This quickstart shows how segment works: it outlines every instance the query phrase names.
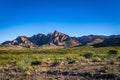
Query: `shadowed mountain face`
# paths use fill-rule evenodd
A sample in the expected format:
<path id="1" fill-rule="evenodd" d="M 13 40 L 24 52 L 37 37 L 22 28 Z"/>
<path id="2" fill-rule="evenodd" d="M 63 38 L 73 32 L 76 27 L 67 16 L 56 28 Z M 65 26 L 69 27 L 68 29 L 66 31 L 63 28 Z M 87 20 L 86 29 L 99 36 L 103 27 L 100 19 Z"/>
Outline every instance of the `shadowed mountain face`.
<path id="1" fill-rule="evenodd" d="M 92 45 L 96 47 L 111 46 L 120 46 L 120 35 L 112 35 L 114 36 L 110 36 L 106 38 L 103 42 Z"/>
<path id="2" fill-rule="evenodd" d="M 46 47 L 52 46 L 54 49 L 54 46 L 56 46 L 60 47 L 58 46 L 62 47 L 60 46 L 65 47 L 72 47 L 82 45 L 86 45 L 101 46 L 107 46 L 120 45 L 120 36 L 112 36 L 106 37 L 108 36 L 91 35 L 79 37 L 71 37 L 67 35 L 56 30 L 52 33 L 50 33 L 46 35 L 44 34 L 38 34 L 31 37 L 21 36 L 18 37 L 12 41 L 7 41 L 1 44 L 4 45 L 21 46 L 29 47 L 33 47 L 48 46 Z"/>
<path id="3" fill-rule="evenodd" d="M 103 41 L 106 37 L 107 36 L 97 35 L 88 35 L 88 36 L 76 37 L 78 38 L 75 37 L 73 38 L 79 41 L 81 43 L 83 44 L 81 45 L 90 45 L 101 42 L 101 40 Z M 88 44 L 88 43 L 92 43 L 93 44 Z M 99 39 L 100 39 L 100 40 L 96 40 Z"/>

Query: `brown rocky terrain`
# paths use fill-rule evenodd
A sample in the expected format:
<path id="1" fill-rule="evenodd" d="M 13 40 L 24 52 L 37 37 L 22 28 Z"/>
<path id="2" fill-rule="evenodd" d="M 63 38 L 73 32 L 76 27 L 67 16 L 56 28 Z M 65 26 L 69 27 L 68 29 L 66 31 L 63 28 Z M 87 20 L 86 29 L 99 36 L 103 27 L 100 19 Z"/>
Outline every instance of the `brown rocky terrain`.
<path id="1" fill-rule="evenodd" d="M 15 39 L 11 41 L 7 41 L 3 43 L 2 44 L 2 45 L 13 46 L 17 46 L 32 47 L 48 47 L 52 48 L 65 47 L 71 47 L 83 45 L 88 45 L 92 46 L 90 45 L 97 46 L 111 46 L 115 45 L 119 46 L 120 44 L 120 36 L 118 35 L 109 36 L 95 35 L 91 35 L 79 37 L 71 37 L 67 35 L 56 30 L 52 33 L 50 33 L 46 35 L 44 34 L 38 34 L 31 37 L 21 36 L 20 36 Z"/>
<path id="2" fill-rule="evenodd" d="M 0 74 L 3 76 L 0 76 L 0 79 L 3 80 L 17 80 L 15 79 L 20 80 L 118 80 L 120 79 L 120 75 L 118 74 L 117 75 L 113 73 L 109 73 L 112 72 L 118 72 L 119 74 L 120 69 L 119 68 L 119 64 L 111 65 L 110 64 L 108 69 L 108 66 L 107 68 L 104 62 L 102 63 L 98 62 L 94 63 L 87 63 L 75 62 L 77 63 L 67 64 L 60 64 L 59 66 L 55 66 L 51 67 L 52 66 L 44 64 L 42 65 L 36 66 L 35 65 L 34 70 L 26 72 L 24 72 L 14 68 L 15 67 L 11 66 L 9 68 L 3 67 L 5 68 L 1 67 L 0 70 Z"/>
<path id="3" fill-rule="evenodd" d="M 52 46 L 63 47 L 71 47 L 76 46 L 81 44 L 76 40 L 73 39 L 69 36 L 56 30 L 57 31 L 55 31 L 52 33 L 46 34 L 48 35 L 42 34 L 38 34 L 31 37 L 20 36 L 12 41 L 7 41 L 1 44 L 4 45 L 12 45 L 23 46 L 34 47 L 40 46 L 44 46 L 48 47 L 46 46 L 52 47 L 50 46 L 54 47 Z"/>

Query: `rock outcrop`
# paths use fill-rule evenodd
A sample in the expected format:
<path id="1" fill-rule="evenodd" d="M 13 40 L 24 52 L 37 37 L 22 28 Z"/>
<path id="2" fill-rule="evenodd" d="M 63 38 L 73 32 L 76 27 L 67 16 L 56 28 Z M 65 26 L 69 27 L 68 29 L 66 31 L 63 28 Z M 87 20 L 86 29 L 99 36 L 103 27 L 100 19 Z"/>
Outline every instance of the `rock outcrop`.
<path id="1" fill-rule="evenodd" d="M 13 45 L 17 46 L 15 45 L 20 46 L 32 47 L 47 46 L 45 47 L 49 46 L 53 46 L 54 44 L 55 48 L 57 46 L 67 47 L 71 47 L 79 45 L 79 42 L 73 39 L 71 39 L 73 38 L 69 36 L 56 30 L 52 33 L 50 33 L 46 35 L 44 34 L 38 34 L 31 37 L 21 36 L 20 36 L 12 41 L 7 41 L 1 44 L 4 45 Z"/>
<path id="2" fill-rule="evenodd" d="M 20 36 L 15 39 L 11 41 L 7 41 L 3 43 L 2 44 L 2 45 L 17 46 L 33 47 L 45 47 L 43 48 L 48 47 L 54 48 L 61 47 L 72 47 L 81 45 L 98 46 L 116 46 L 120 45 L 120 35 L 107 36 L 95 35 L 91 35 L 79 37 L 71 37 L 67 35 L 56 30 L 52 33 L 50 33 L 46 35 L 44 34 L 38 34 L 31 37 L 21 36 Z"/>

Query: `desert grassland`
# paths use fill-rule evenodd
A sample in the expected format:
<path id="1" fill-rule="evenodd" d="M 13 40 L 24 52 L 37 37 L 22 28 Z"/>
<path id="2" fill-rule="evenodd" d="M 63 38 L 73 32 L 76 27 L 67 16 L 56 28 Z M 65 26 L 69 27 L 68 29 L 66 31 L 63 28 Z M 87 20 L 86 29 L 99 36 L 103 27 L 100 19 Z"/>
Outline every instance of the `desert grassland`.
<path id="1" fill-rule="evenodd" d="M 48 80 L 55 80 L 56 78 L 62 80 L 68 79 L 69 80 L 76 80 L 83 79 L 81 80 L 92 79 L 96 79 L 94 80 L 101 79 L 120 79 L 119 77 L 120 75 L 120 48 L 119 46 L 109 47 L 99 47 L 85 46 L 82 46 L 78 47 L 67 48 L 55 49 L 48 49 L 30 48 L 26 48 L 19 50 L 10 49 L 0 50 L 0 74 L 3 74 L 4 76 L 4 77 L 8 76 L 8 79 L 15 80 L 13 79 L 17 79 L 17 75 L 20 76 L 22 76 L 21 79 L 25 78 L 25 75 L 34 75 L 34 76 L 38 75 L 37 79 L 35 80 L 43 80 L 41 79 Z M 41 76 L 43 75 L 47 75 L 48 78 Z M 14 78 L 11 78 L 11 74 L 16 78 L 12 79 Z M 30 80 L 34 77 L 29 78 L 31 79 L 24 79 L 26 80 Z M 0 78 L 3 79 L 3 77 Z M 9 72 L 10 74 L 8 74 Z M 44 72 L 45 74 L 43 74 Z M 49 74 L 51 75 L 48 75 Z M 65 77 L 66 76 L 68 77 Z M 71 77 L 72 76 L 74 77 Z M 41 78 L 38 78 L 39 77 Z"/>
<path id="2" fill-rule="evenodd" d="M 120 57 L 120 47 L 101 47 L 95 48 L 91 46 L 84 46 L 80 47 L 67 48 L 61 49 L 40 49 L 36 48 L 32 49 L 27 49 L 27 48 L 19 50 L 0 50 L 0 63 L 1 67 L 4 64 L 16 63 L 22 61 L 28 60 L 28 62 L 36 61 L 45 62 L 51 62 L 56 60 L 59 61 L 65 61 L 69 60 L 82 61 L 82 62 L 87 61 L 94 61 L 96 60 L 101 61 L 110 60 L 108 61 L 115 59 L 113 60 L 118 60 Z M 109 51 L 112 50 L 116 51 L 115 55 L 113 51 L 113 54 L 109 54 Z"/>

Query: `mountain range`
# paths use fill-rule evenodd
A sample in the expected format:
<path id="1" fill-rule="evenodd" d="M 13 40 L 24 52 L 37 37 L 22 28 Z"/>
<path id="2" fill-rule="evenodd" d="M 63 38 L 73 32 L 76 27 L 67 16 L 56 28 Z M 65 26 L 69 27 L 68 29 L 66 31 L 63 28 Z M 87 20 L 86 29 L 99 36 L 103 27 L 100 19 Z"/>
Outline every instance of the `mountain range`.
<path id="1" fill-rule="evenodd" d="M 19 36 L 15 39 L 11 41 L 6 41 L 1 44 L 1 45 L 6 46 L 17 46 L 32 47 L 49 47 L 53 48 L 60 47 L 70 47 L 87 45 L 90 46 L 97 46 L 95 47 L 102 46 L 120 46 L 120 35 L 105 36 L 99 35 L 91 35 L 79 37 L 72 37 L 56 30 L 52 33 L 50 33 L 46 35 L 45 34 L 41 34 L 33 35 L 32 37 L 20 36 Z"/>

